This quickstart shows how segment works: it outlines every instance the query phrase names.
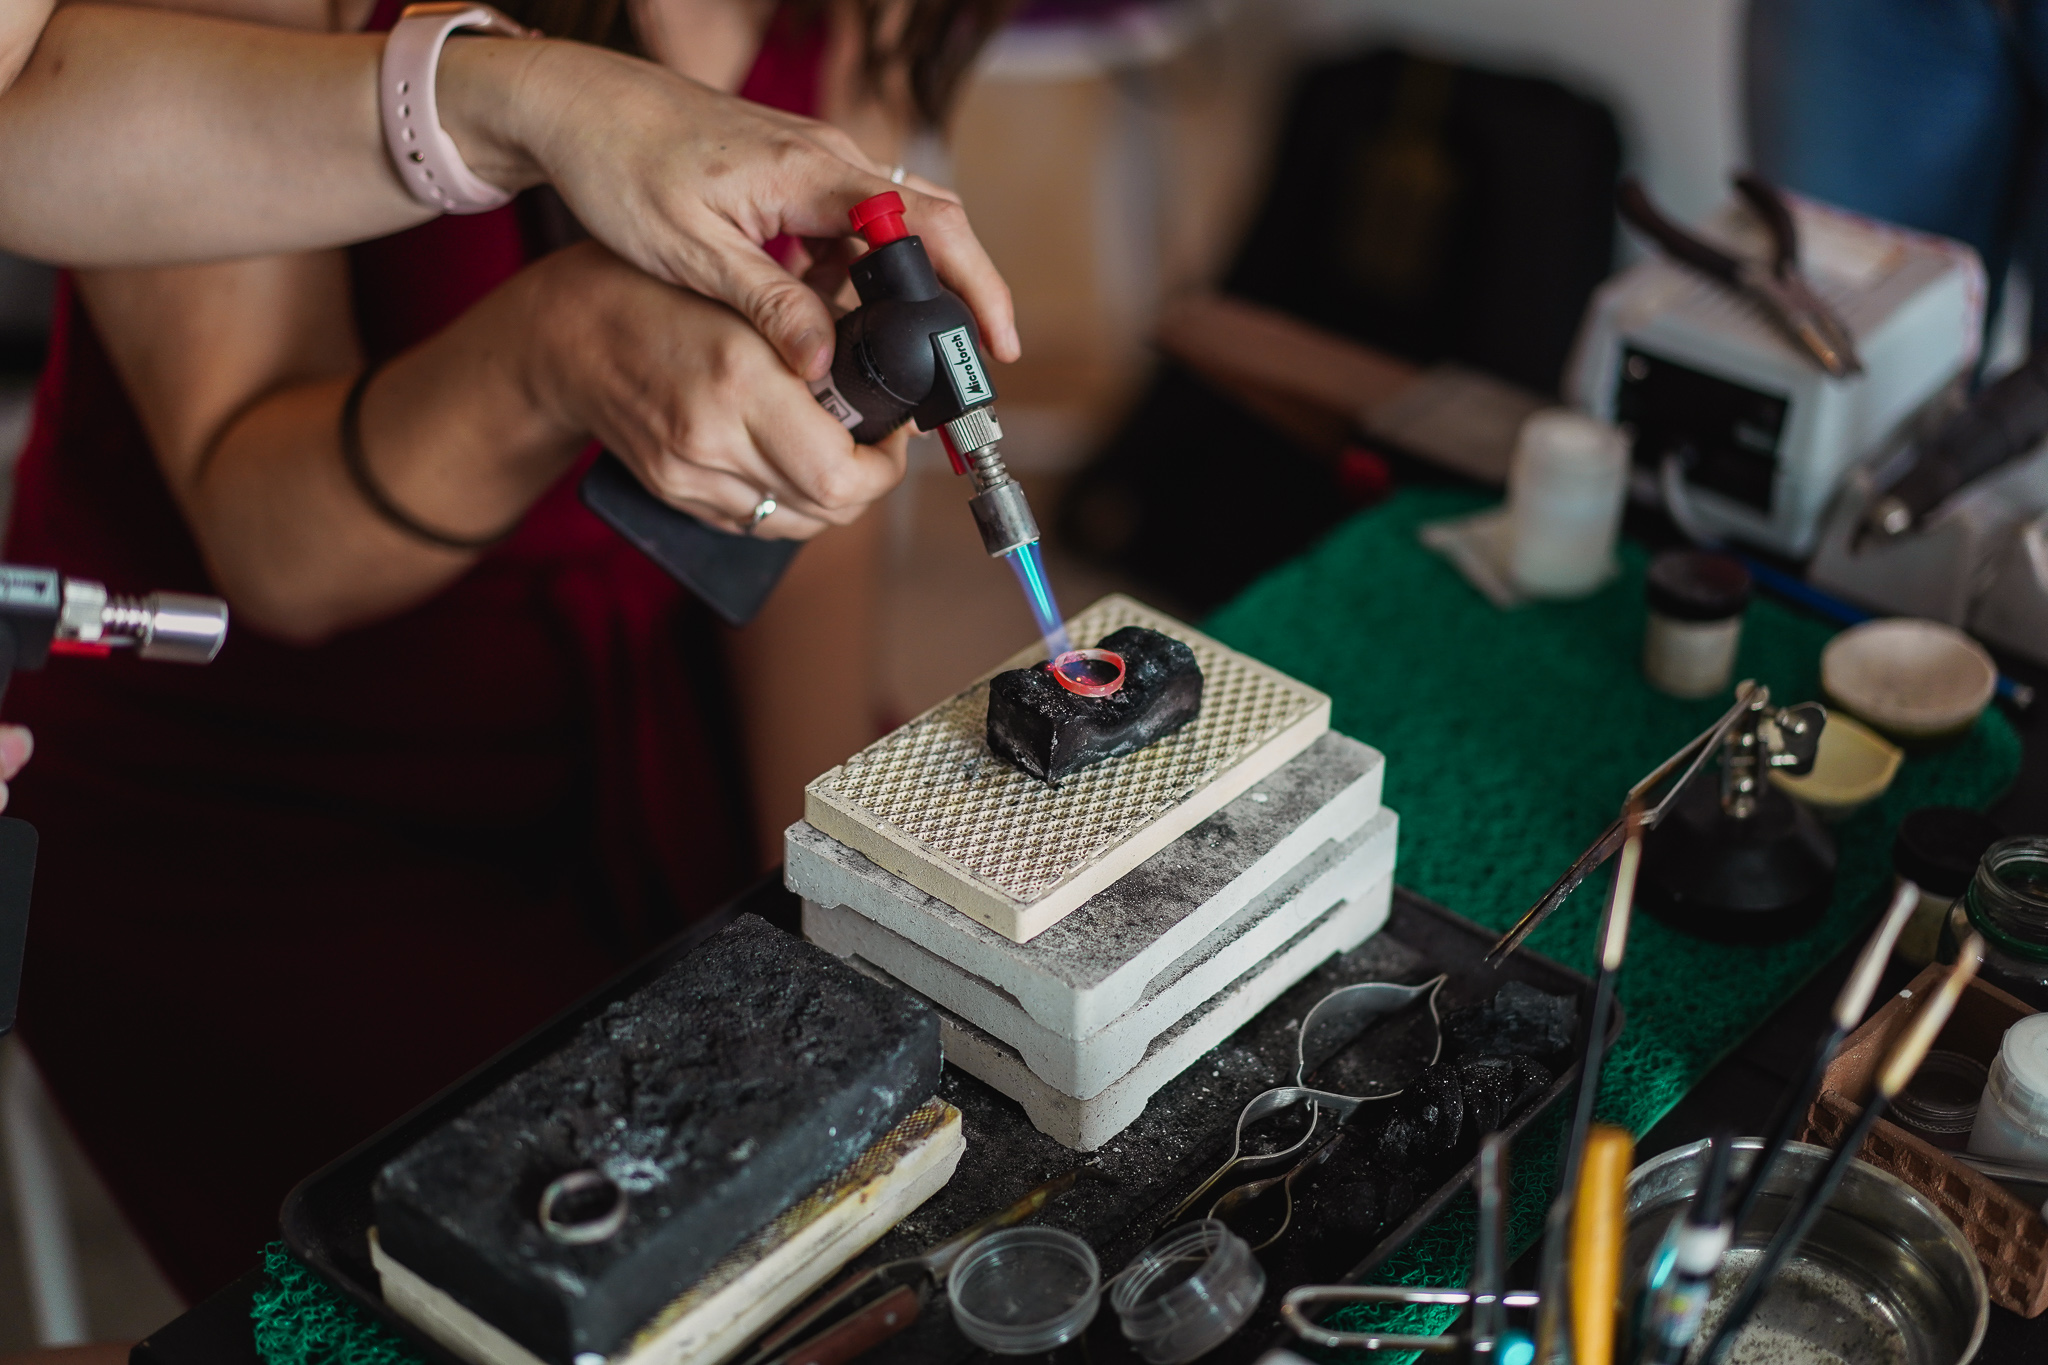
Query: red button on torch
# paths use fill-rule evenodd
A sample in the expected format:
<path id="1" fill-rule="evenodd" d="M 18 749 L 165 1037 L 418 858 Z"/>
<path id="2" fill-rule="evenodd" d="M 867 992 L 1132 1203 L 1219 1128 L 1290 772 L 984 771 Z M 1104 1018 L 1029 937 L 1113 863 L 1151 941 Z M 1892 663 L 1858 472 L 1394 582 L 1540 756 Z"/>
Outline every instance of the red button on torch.
<path id="1" fill-rule="evenodd" d="M 905 207 L 899 194 L 892 191 L 876 195 L 857 204 L 848 214 L 853 228 L 863 236 L 870 248 L 876 248 L 901 239 L 910 235 L 903 219 Z"/>

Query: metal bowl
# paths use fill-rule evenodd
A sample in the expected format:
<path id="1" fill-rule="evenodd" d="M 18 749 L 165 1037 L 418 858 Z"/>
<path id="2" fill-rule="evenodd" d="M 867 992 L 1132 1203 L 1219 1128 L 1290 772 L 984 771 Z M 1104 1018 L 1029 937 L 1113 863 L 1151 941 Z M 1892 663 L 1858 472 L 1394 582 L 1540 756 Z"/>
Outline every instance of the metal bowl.
<path id="1" fill-rule="evenodd" d="M 1919 1193 L 1887 1172 L 1856 1161 L 1810 1234 L 1777 1277 L 1727 1359 L 1731 1365 L 1964 1365 L 1976 1354 L 1986 1331 L 1990 1303 L 1981 1267 L 1962 1233 Z M 1623 1258 L 1629 1302 L 1634 1302 L 1648 1263 L 1672 1221 L 1684 1214 L 1701 1179 L 1708 1143 L 1701 1141 L 1663 1153 L 1630 1173 L 1625 1204 L 1628 1232 Z M 1774 1166 L 1755 1211 L 1739 1233 L 1717 1280 L 1703 1331 L 1711 1332 L 1734 1291 L 1786 1214 L 1792 1200 L 1833 1154 L 1826 1148 L 1794 1143 Z M 1733 1156 L 1733 1173 L 1745 1173 L 1763 1144 L 1756 1138 L 1738 1138 Z"/>

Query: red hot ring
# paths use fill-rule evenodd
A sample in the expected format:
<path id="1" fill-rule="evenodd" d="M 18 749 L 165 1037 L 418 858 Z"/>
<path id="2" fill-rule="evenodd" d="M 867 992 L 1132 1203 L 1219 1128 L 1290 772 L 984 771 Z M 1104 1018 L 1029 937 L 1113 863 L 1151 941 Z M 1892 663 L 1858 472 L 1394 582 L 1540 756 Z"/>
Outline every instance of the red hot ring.
<path id="1" fill-rule="evenodd" d="M 1047 666 L 1055 680 L 1068 691 L 1085 697 L 1098 698 L 1109 696 L 1120 690 L 1125 681 L 1126 667 L 1124 659 L 1113 651 L 1095 648 L 1068 651 L 1051 660 Z M 1094 677 L 1096 670 L 1086 665 L 1105 664 L 1114 671 L 1106 680 Z"/>

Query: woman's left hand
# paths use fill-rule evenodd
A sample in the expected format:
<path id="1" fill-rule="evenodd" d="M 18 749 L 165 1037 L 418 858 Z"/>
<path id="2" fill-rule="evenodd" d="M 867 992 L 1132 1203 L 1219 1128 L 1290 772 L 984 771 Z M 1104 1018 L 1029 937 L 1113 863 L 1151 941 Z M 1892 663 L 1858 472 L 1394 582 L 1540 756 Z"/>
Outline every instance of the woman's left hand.
<path id="1" fill-rule="evenodd" d="M 724 303 L 749 320 L 800 378 L 817 379 L 829 372 L 834 342 L 833 322 L 819 295 L 768 255 L 763 244 L 779 236 L 845 239 L 849 209 L 877 193 L 897 192 L 940 277 L 971 308 L 993 358 L 1011 362 L 1021 355 L 1009 289 L 976 237 L 957 198 L 915 178 L 897 185 L 839 129 L 721 93 L 652 63 L 581 44 L 468 38 L 445 49 L 440 76 L 444 122 L 479 176 L 508 185 L 548 178 L 598 241 L 654 277 Z M 475 132 L 465 133 L 464 109 L 476 110 Z M 483 91 L 503 91 L 501 111 Z"/>

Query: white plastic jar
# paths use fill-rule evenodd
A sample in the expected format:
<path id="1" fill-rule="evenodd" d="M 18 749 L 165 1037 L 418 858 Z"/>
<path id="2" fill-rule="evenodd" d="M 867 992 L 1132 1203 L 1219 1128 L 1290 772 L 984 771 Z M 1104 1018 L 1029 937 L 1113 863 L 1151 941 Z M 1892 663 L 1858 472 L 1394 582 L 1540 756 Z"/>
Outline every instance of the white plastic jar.
<path id="1" fill-rule="evenodd" d="M 1625 495 L 1629 454 L 1626 437 L 1617 428 L 1567 408 L 1541 410 L 1526 420 L 1520 431 L 1509 474 L 1511 537 L 1510 574 L 1516 587 L 1533 597 L 1577 597 L 1597 589 L 1613 573 L 1614 551 Z"/>
<path id="2" fill-rule="evenodd" d="M 2048 1012 L 2024 1017 L 2007 1031 L 1992 1065 L 1967 1149 L 1972 1154 L 2029 1165 L 2048 1165 Z"/>

